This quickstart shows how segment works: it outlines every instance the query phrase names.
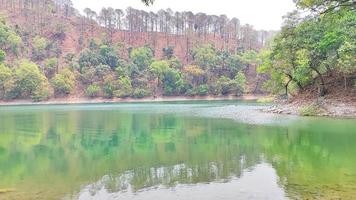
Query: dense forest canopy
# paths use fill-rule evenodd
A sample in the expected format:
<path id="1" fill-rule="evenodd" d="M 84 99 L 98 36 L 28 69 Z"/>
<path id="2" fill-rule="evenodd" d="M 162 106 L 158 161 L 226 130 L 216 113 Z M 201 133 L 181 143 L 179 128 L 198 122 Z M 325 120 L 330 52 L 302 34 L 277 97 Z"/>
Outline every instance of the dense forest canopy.
<path id="1" fill-rule="evenodd" d="M 297 5 L 304 10 L 309 10 L 310 14 L 305 17 L 301 17 L 299 10 L 288 14 L 285 19 L 282 29 L 279 34 L 275 37 L 271 46 L 260 53 L 262 63 L 259 69 L 260 72 L 269 74 L 271 78 L 266 84 L 266 88 L 269 88 L 273 92 L 278 93 L 283 89 L 288 96 L 289 92 L 294 93 L 297 91 L 302 91 L 311 86 L 316 86 L 318 95 L 325 95 L 337 85 L 343 85 L 345 90 L 356 87 L 356 21 L 355 2 L 346 0 L 296 0 Z M 344 79 L 340 84 L 340 78 Z"/>
<path id="2" fill-rule="evenodd" d="M 294 0 L 295 3 L 301 8 L 305 9 L 309 9 L 314 12 L 321 14 L 345 8 L 351 9 L 355 9 L 356 5 L 356 2 L 353 0 Z"/>

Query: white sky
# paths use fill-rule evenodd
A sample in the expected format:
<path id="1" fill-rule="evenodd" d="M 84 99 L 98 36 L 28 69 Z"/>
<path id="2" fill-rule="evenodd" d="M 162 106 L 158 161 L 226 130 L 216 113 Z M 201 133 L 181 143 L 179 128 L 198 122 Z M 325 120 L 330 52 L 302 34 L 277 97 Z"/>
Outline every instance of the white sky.
<path id="1" fill-rule="evenodd" d="M 279 30 L 282 23 L 282 16 L 295 9 L 295 6 L 292 0 L 155 0 L 154 5 L 149 7 L 147 7 L 139 0 L 72 0 L 75 8 L 82 12 L 84 8 L 88 7 L 98 12 L 102 7 L 106 7 L 110 6 L 116 8 L 125 9 L 130 6 L 134 8 L 150 11 L 157 11 L 160 9 L 170 8 L 174 11 L 191 11 L 195 13 L 202 12 L 209 14 L 216 14 L 214 15 L 226 14 L 229 18 L 236 17 L 240 20 L 243 25 L 247 23 L 253 25 L 256 29 L 273 30 Z"/>

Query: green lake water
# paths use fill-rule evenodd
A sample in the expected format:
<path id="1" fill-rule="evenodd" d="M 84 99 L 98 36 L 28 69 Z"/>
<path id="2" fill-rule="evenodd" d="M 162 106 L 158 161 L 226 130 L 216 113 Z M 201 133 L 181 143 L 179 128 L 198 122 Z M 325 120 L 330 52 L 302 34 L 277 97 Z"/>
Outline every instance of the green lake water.
<path id="1" fill-rule="evenodd" d="M 182 200 L 245 199 L 356 199 L 356 119 L 307 118 L 267 114 L 257 111 L 264 106 L 252 102 L 232 101 L 194 101 L 186 102 L 101 104 L 85 105 L 13 106 L 0 106 L 0 200 L 41 199 L 45 200 L 60 199 L 114 199 Z"/>

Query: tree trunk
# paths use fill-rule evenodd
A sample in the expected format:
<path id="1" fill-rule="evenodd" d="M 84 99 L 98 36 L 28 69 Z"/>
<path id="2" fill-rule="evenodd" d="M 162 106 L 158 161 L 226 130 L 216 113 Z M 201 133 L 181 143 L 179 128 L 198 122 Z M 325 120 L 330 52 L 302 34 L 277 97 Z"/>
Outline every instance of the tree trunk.
<path id="1" fill-rule="evenodd" d="M 290 83 L 292 80 L 293 79 L 288 79 L 290 80 L 286 83 L 285 88 L 285 94 L 288 100 L 288 87 Z"/>
<path id="2" fill-rule="evenodd" d="M 285 75 L 287 75 L 290 79 L 290 81 L 295 81 L 297 85 L 300 90 L 303 90 L 303 87 L 300 82 L 296 80 L 296 79 L 292 77 L 292 75 L 285 73 Z"/>
<path id="3" fill-rule="evenodd" d="M 326 89 L 325 82 L 323 77 L 319 70 L 314 67 L 311 67 L 311 69 L 315 71 L 318 75 L 320 79 L 321 82 L 319 94 L 321 96 L 325 96 L 326 92 L 327 92 Z"/>

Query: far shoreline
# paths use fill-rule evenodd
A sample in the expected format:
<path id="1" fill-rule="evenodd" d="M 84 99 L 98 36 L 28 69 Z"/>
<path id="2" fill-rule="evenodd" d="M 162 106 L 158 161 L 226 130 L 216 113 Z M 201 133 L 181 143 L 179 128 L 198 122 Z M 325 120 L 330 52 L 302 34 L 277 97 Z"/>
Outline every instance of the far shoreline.
<path id="1" fill-rule="evenodd" d="M 186 101 L 195 101 L 204 100 L 208 101 L 229 100 L 257 100 L 266 96 L 262 95 L 244 95 L 242 96 L 197 96 L 193 97 L 179 96 L 174 96 L 168 97 L 170 96 L 152 97 L 147 97 L 138 99 L 132 98 L 113 98 L 111 99 L 98 97 L 98 98 L 73 97 L 63 98 L 53 98 L 45 101 L 35 102 L 29 99 L 14 100 L 6 101 L 0 101 L 0 106 L 16 106 L 29 105 L 27 106 L 34 105 L 61 105 L 84 104 L 98 104 L 103 103 L 101 104 L 110 103 L 136 103 L 163 102 Z"/>

